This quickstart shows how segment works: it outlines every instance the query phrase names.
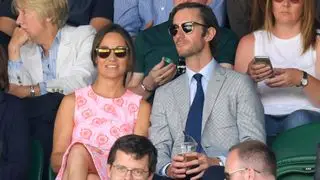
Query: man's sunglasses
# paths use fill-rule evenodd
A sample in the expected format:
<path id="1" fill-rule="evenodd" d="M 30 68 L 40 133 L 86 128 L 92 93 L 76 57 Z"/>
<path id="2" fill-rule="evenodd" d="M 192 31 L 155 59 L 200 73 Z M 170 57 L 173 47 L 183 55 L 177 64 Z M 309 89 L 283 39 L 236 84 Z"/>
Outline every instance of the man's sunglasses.
<path id="1" fill-rule="evenodd" d="M 108 48 L 106 47 L 96 48 L 97 57 L 98 56 L 103 59 L 108 58 L 113 50 L 114 55 L 119 58 L 123 58 L 123 57 L 127 56 L 129 50 L 128 47 L 120 46 L 119 46 L 115 48 Z"/>
<path id="2" fill-rule="evenodd" d="M 290 0 L 291 3 L 296 4 L 300 3 L 300 0 Z M 273 0 L 278 3 L 281 3 L 285 0 Z"/>
<path id="3" fill-rule="evenodd" d="M 197 25 L 202 26 L 208 28 L 208 26 L 203 24 L 191 21 L 192 22 L 187 22 L 183 23 L 179 26 L 180 25 L 174 24 L 170 25 L 168 29 L 169 33 L 171 36 L 175 36 L 177 33 L 180 26 L 181 26 L 182 29 L 185 34 L 193 33 L 192 32 L 194 28 L 194 25 Z"/>

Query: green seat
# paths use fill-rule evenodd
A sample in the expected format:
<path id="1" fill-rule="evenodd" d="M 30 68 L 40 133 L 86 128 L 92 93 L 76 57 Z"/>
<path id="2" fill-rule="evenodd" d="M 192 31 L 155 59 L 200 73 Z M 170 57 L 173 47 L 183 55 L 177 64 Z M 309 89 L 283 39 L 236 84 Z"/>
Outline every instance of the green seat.
<path id="1" fill-rule="evenodd" d="M 40 180 L 42 179 L 43 167 L 44 156 L 42 148 L 40 143 L 39 142 L 39 141 L 34 140 L 32 141 L 31 150 L 31 157 L 30 162 L 31 160 L 31 165 L 29 170 L 28 179 L 31 180 Z"/>
<path id="2" fill-rule="evenodd" d="M 300 126 L 289 130 L 279 135 L 272 144 L 272 148 L 275 153 L 277 161 L 277 180 L 313 180 L 314 178 L 316 155 L 317 145 L 320 141 L 320 123 L 312 123 L 306 125 Z"/>
<path id="3" fill-rule="evenodd" d="M 49 174 L 49 176 L 48 180 L 55 180 L 56 176 L 56 174 L 52 169 L 50 165 L 48 170 L 49 170 L 48 176 Z"/>

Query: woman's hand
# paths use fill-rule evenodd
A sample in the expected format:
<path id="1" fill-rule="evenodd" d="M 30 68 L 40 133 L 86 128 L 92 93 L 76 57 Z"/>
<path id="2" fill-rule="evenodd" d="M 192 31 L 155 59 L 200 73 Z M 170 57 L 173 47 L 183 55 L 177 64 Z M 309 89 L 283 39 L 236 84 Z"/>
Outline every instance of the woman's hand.
<path id="1" fill-rule="evenodd" d="M 291 68 L 284 69 L 276 68 L 274 70 L 274 74 L 275 76 L 266 80 L 265 82 L 268 86 L 272 88 L 283 87 L 289 87 L 298 86 L 300 85 L 303 74 L 303 72 L 297 69 Z"/>
<path id="2" fill-rule="evenodd" d="M 255 61 L 253 60 L 249 63 L 247 73 L 255 82 L 259 82 L 272 77 L 274 74 L 273 70 L 272 70 L 271 66 L 267 65 L 268 64 L 259 63 L 255 63 Z"/>
<path id="3" fill-rule="evenodd" d="M 19 27 L 16 27 L 14 30 L 13 34 L 12 36 L 8 47 L 9 51 L 9 59 L 11 60 L 15 60 L 20 59 L 20 50 L 21 46 L 22 46 L 29 40 L 29 36 L 26 31 Z"/>

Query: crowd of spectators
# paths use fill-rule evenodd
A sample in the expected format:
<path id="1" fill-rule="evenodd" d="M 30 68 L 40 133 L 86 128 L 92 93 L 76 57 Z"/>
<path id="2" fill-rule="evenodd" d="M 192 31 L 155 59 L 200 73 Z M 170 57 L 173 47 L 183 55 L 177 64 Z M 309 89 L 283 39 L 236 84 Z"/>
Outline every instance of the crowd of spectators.
<path id="1" fill-rule="evenodd" d="M 190 179 L 211 178 L 213 173 L 216 179 L 236 179 L 241 176 L 253 179 L 276 179 L 275 156 L 268 147 L 276 136 L 290 129 L 320 120 L 320 43 L 320 0 L 0 0 L 0 179 L 25 179 L 28 173 L 30 142 L 36 140 L 40 142 L 44 153 L 44 167 L 43 180 L 48 178 L 47 169 L 51 168 L 57 175 L 56 179 L 156 179 L 160 177 Z M 181 147 L 187 136 L 197 145 L 192 151 L 182 156 Z"/>

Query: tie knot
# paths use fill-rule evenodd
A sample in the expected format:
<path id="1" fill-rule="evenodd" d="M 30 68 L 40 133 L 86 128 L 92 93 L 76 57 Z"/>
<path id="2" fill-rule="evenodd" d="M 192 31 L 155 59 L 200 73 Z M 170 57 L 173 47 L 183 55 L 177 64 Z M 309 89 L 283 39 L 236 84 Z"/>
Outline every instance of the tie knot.
<path id="1" fill-rule="evenodd" d="M 198 73 L 193 76 L 193 77 L 197 82 L 197 83 L 201 82 L 202 74 Z"/>

